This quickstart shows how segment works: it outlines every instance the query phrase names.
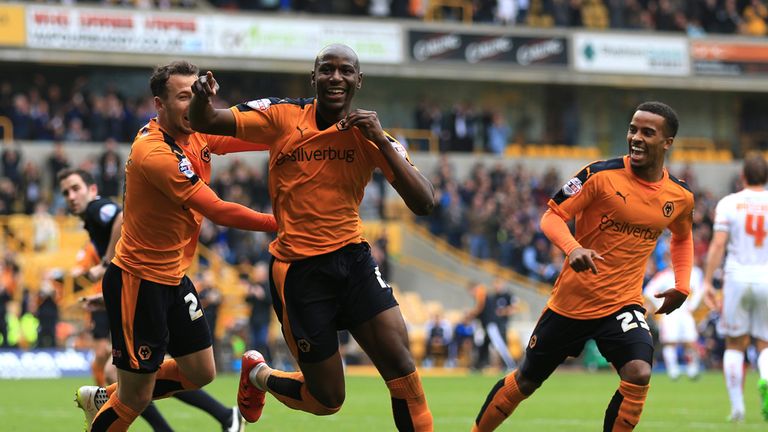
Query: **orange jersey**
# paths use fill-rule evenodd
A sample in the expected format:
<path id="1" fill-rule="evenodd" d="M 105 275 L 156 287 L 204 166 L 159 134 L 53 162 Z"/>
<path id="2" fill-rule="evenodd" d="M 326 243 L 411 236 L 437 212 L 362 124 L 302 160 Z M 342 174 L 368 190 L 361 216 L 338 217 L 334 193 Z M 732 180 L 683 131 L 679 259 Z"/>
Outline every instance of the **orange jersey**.
<path id="1" fill-rule="evenodd" d="M 578 173 L 549 202 L 550 209 L 566 221 L 575 217 L 575 239 L 585 248 L 595 250 L 605 261 L 595 260 L 599 274 L 588 271 L 578 273 L 571 269 L 566 260 L 548 303 L 549 308 L 562 315 L 577 319 L 592 319 L 606 316 L 629 304 L 643 305 L 642 286 L 647 261 L 664 230 L 669 228 L 674 237 L 690 237 L 692 228 L 693 194 L 685 183 L 669 175 L 665 168 L 661 181 L 649 184 L 633 174 L 627 157 L 620 158 L 592 163 Z"/>
<path id="2" fill-rule="evenodd" d="M 203 215 L 183 205 L 204 184 L 209 183 L 211 172 L 211 154 L 222 154 L 236 151 L 265 149 L 265 147 L 243 142 L 230 137 L 193 133 L 183 141 L 176 141 L 161 129 L 155 118 L 141 128 L 133 142 L 125 171 L 124 219 L 120 238 L 116 246 L 116 253 L 113 262 L 128 272 L 143 279 L 167 285 L 178 285 L 194 255 Z"/>
<path id="3" fill-rule="evenodd" d="M 253 101 L 230 108 L 236 120 L 236 138 L 270 145 L 269 174 L 269 192 L 278 226 L 278 236 L 270 245 L 270 252 L 280 260 L 291 261 L 334 251 L 348 244 L 363 242 L 359 208 L 365 188 L 375 168 L 379 167 L 390 182 L 394 174 L 376 145 L 364 137 L 356 127 L 345 129 L 338 123 L 320 131 L 316 122 L 316 101 L 312 99 L 282 99 L 270 98 Z M 397 150 L 407 159 L 407 152 L 393 137 L 388 137 Z"/>

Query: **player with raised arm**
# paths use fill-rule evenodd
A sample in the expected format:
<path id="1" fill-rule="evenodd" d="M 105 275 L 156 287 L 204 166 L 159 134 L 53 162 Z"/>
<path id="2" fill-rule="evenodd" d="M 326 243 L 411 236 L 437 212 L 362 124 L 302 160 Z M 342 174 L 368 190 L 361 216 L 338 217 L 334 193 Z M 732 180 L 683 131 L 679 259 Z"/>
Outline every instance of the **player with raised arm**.
<path id="1" fill-rule="evenodd" d="M 605 412 L 602 431 L 631 431 L 638 424 L 649 388 L 653 356 L 652 336 L 644 317 L 642 285 L 647 261 L 663 231 L 668 228 L 673 232 L 670 246 L 675 285 L 656 295 L 663 303 L 656 313 L 666 314 L 680 307 L 687 297 L 693 259 L 692 214 L 694 206 L 693 195 L 686 184 L 670 175 L 664 167 L 665 154 L 672 144 L 678 128 L 677 114 L 668 106 L 659 102 L 644 102 L 637 107 L 630 121 L 627 133 L 628 156 L 589 164 L 559 190 L 550 201 L 540 223 L 543 233 L 568 256 L 550 298 L 531 336 L 522 365 L 499 381 L 491 390 L 472 427 L 473 431 L 487 432 L 496 429 L 526 397 L 530 397 L 568 356 L 578 356 L 588 339 L 594 339 L 602 355 L 613 364 L 620 378 L 619 386 Z M 575 218 L 575 237 L 570 231 L 566 222 Z"/>
<path id="2" fill-rule="evenodd" d="M 708 251 L 704 275 L 705 297 L 710 306 L 721 311 L 718 332 L 725 337 L 726 348 L 723 357 L 723 369 L 731 406 L 730 420 L 736 422 L 744 421 L 745 409 L 743 390 L 745 352 L 753 337 L 758 352 L 757 367 L 759 374 L 758 390 L 761 398 L 761 414 L 768 421 L 768 275 L 768 223 L 768 191 L 764 188 L 768 177 L 768 164 L 760 154 L 751 154 L 744 158 L 742 174 L 744 189 L 721 199 L 716 206 L 713 237 Z M 722 304 L 717 300 L 712 282 L 716 270 L 721 266 L 726 253 L 722 292 Z"/>
<path id="3" fill-rule="evenodd" d="M 337 330 L 347 329 L 374 363 L 390 391 L 395 427 L 401 431 L 432 431 L 433 422 L 409 346 L 405 323 L 391 289 L 383 279 L 363 237 L 359 209 L 365 187 L 378 166 L 414 214 L 429 214 L 434 206 L 434 192 L 431 184 L 412 164 L 404 147 L 381 128 L 376 112 L 351 107 L 352 99 L 364 81 L 356 53 L 348 46 L 336 44 L 324 47 L 316 57 L 310 83 L 316 89 L 316 97 L 301 99 L 268 98 L 256 100 L 228 109 L 214 109 L 209 98 L 215 94 L 217 85 L 211 71 L 194 85 L 195 95 L 189 113 L 194 130 L 231 136 L 270 145 L 269 170 L 269 191 L 279 228 L 277 238 L 271 245 L 270 283 L 275 311 L 282 325 L 283 335 L 301 371 L 290 373 L 270 368 L 259 353 L 250 350 L 243 357 L 238 403 L 246 420 L 253 422 L 260 417 L 267 391 L 287 406 L 318 415 L 331 415 L 340 409 L 346 395 L 342 361 L 339 352 Z"/>
<path id="4" fill-rule="evenodd" d="M 191 87 L 197 78 L 198 68 L 188 62 L 178 61 L 156 68 L 149 81 L 158 115 L 138 131 L 126 164 L 123 226 L 114 257 L 103 278 L 104 302 L 109 318 L 113 349 L 113 362 L 117 368 L 118 383 L 89 426 L 92 431 L 125 431 L 152 400 L 170 396 L 179 391 L 198 389 L 212 381 L 216 373 L 212 348 L 212 338 L 193 283 L 185 274 L 193 258 L 203 217 L 217 224 L 248 230 L 276 231 L 274 216 L 256 212 L 238 204 L 221 200 L 209 186 L 211 154 L 260 149 L 258 145 L 231 138 L 196 133 L 190 128 L 187 114 L 192 94 Z M 85 401 L 90 408 L 105 395 L 97 394 Z M 165 361 L 166 352 L 173 358 Z"/>

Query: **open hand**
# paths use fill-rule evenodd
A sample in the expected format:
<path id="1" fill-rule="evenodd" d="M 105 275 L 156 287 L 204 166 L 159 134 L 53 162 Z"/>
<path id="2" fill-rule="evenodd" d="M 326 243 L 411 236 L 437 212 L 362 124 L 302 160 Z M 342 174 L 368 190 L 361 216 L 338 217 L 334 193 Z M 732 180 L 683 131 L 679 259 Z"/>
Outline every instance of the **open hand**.
<path id="1" fill-rule="evenodd" d="M 664 300 L 663 304 L 654 314 L 668 314 L 679 308 L 687 298 L 687 295 L 673 288 L 672 288 L 662 292 L 654 295 L 655 298 L 663 298 Z"/>

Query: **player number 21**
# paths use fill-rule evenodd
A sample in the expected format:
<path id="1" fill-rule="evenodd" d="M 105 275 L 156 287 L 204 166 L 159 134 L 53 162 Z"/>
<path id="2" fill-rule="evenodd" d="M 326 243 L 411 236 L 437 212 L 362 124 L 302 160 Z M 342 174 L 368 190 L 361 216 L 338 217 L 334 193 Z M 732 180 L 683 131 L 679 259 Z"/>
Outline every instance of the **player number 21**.
<path id="1" fill-rule="evenodd" d="M 639 326 L 647 330 L 651 330 L 646 322 L 643 314 L 639 311 L 629 311 L 622 313 L 615 318 L 621 322 L 622 331 L 626 332 Z"/>
<path id="2" fill-rule="evenodd" d="M 762 247 L 766 236 L 768 234 L 765 229 L 765 216 L 762 214 L 756 215 L 752 213 L 747 213 L 746 217 L 745 226 L 745 230 L 747 234 L 753 236 L 755 243 L 755 247 Z"/>

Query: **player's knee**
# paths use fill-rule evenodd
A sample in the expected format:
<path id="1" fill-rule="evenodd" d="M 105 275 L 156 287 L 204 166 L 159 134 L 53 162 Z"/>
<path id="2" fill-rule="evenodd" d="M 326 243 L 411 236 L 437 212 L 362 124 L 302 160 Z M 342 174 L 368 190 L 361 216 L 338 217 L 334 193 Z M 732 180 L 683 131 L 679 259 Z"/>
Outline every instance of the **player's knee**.
<path id="1" fill-rule="evenodd" d="M 339 410 L 345 401 L 345 393 L 344 389 L 330 389 L 327 391 L 323 391 L 311 394 L 316 401 L 312 408 L 312 413 L 316 415 L 329 415 L 333 414 Z"/>
<path id="2" fill-rule="evenodd" d="M 519 374 L 516 377 L 517 385 L 520 392 L 527 396 L 529 396 L 535 392 L 541 385 L 542 383 L 528 379 L 523 376 Z"/>
<path id="3" fill-rule="evenodd" d="M 648 385 L 651 377 L 651 366 L 648 362 L 641 360 L 633 360 L 624 365 L 621 369 L 620 373 L 621 379 L 635 385 Z"/>

